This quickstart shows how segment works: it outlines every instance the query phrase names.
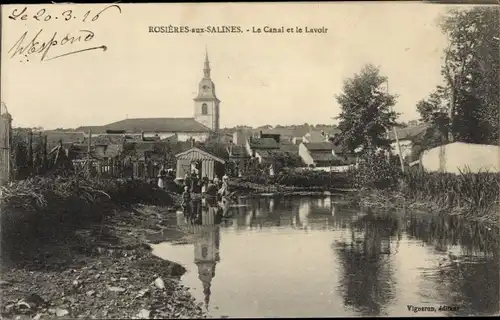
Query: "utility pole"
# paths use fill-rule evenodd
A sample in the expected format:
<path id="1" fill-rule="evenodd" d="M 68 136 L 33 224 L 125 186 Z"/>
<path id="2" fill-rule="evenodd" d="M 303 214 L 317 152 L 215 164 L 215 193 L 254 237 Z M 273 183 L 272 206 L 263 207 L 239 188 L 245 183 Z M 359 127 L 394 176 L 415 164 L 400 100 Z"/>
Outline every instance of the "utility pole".
<path id="1" fill-rule="evenodd" d="M 404 162 L 401 151 L 401 148 L 397 134 L 396 128 L 393 125 L 392 128 L 395 138 L 397 146 L 400 163 L 402 172 L 404 173 Z M 387 86 L 387 94 L 389 94 L 389 84 L 388 80 L 386 80 Z M 390 106 L 390 112 L 392 112 L 392 106 Z"/>

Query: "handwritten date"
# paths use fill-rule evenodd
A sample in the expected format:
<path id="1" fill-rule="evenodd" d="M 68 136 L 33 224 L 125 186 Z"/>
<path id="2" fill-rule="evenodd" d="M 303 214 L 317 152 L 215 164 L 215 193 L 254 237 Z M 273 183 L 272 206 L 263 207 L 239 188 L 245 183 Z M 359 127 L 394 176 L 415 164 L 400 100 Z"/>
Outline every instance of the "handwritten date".
<path id="1" fill-rule="evenodd" d="M 44 37 L 43 30 L 42 28 L 33 38 L 28 37 L 28 31 L 24 32 L 14 45 L 8 52 L 11 59 L 17 56 L 26 56 L 24 57 L 41 55 L 40 61 L 47 61 L 52 60 L 66 56 L 93 50 L 101 49 L 101 50 L 106 51 L 107 47 L 103 45 L 94 47 L 88 47 L 84 49 L 73 50 L 69 49 L 67 52 L 53 56 L 48 55 L 49 51 L 54 47 L 59 46 L 57 47 L 71 48 L 72 44 L 90 42 L 94 37 L 94 33 L 89 30 L 79 30 L 78 35 L 72 35 L 68 33 L 64 37 L 55 32 L 50 36 Z"/>
<path id="2" fill-rule="evenodd" d="M 9 19 L 17 21 L 18 20 L 25 21 L 29 19 L 33 19 L 42 22 L 46 22 L 52 20 L 61 20 L 68 21 L 77 19 L 81 19 L 82 22 L 93 21 L 91 22 L 97 21 L 104 12 L 110 9 L 116 9 L 120 13 L 122 13 L 121 7 L 117 5 L 113 4 L 106 7 L 100 11 L 96 14 L 92 14 L 92 10 L 88 10 L 83 16 L 77 18 L 78 14 L 75 14 L 73 10 L 69 9 L 62 12 L 50 14 L 45 8 L 40 9 L 35 13 L 31 15 L 26 6 L 22 9 L 14 9 L 8 17 Z"/>

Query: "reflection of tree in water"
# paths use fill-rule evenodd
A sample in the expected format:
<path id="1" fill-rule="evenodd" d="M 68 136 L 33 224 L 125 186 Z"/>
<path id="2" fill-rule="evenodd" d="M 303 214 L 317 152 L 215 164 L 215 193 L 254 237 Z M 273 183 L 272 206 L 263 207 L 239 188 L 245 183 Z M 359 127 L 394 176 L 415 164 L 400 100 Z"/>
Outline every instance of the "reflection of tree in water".
<path id="1" fill-rule="evenodd" d="M 498 236 L 496 232 L 474 223 L 466 223 L 457 217 L 442 215 L 435 216 L 410 216 L 407 222 L 407 233 L 413 237 L 427 243 L 436 245 L 438 250 L 448 251 L 449 246 L 460 245 L 462 249 L 462 256 L 456 256 L 450 253 L 431 274 L 437 293 L 445 305 L 455 305 L 460 307 L 459 312 L 449 312 L 454 315 L 489 315 L 499 312 L 499 277 Z"/>
<path id="2" fill-rule="evenodd" d="M 344 304 L 353 308 L 364 316 L 378 316 L 384 314 L 384 308 L 395 296 L 395 281 L 390 261 L 390 238 L 396 235 L 399 225 L 397 220 L 390 218 L 376 218 L 370 214 L 361 218 L 352 224 L 353 238 L 350 243 L 340 243 L 336 248 L 343 273 L 341 277 L 339 289 L 344 297 Z M 356 239 L 355 231 L 363 231 L 363 239 Z"/>
<path id="3" fill-rule="evenodd" d="M 498 253 L 498 232 L 484 227 L 476 223 L 466 223 L 457 216 L 441 215 L 410 215 L 407 220 L 406 231 L 409 236 L 429 244 L 434 244 L 437 250 L 446 251 L 449 245 L 460 245 L 467 254 L 481 252 L 490 254 L 494 254 Z"/>
<path id="4" fill-rule="evenodd" d="M 440 266 L 439 270 L 435 270 L 435 288 L 442 301 L 449 306 L 458 306 L 461 308 L 456 312 L 450 312 L 450 315 L 492 315 L 498 313 L 499 309 L 499 266 L 498 259 L 490 258 L 479 261 L 474 261 L 474 259 L 463 259 L 456 261 L 450 261 L 445 264 Z"/>

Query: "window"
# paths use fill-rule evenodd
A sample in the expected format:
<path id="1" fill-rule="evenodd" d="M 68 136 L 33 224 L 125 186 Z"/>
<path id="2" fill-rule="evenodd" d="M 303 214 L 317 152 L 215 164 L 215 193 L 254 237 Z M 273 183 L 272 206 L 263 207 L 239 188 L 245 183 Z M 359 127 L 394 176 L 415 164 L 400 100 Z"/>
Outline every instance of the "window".
<path id="1" fill-rule="evenodd" d="M 207 115 L 208 113 L 208 107 L 206 103 L 203 103 L 202 106 L 202 113 L 203 115 Z"/>

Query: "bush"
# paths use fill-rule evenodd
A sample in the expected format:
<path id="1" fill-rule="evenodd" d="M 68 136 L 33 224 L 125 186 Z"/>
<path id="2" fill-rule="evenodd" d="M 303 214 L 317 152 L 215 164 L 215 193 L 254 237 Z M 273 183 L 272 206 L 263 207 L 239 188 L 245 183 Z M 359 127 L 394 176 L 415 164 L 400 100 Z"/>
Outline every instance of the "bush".
<path id="1" fill-rule="evenodd" d="M 398 182 L 401 177 L 401 170 L 397 158 L 391 156 L 389 161 L 387 161 L 387 156 L 382 152 L 379 152 L 371 154 L 367 154 L 361 158 L 357 167 L 349 170 L 348 175 L 350 183 L 356 188 L 363 189 L 392 189 L 398 186 Z"/>
<path id="2" fill-rule="evenodd" d="M 297 172 L 293 170 L 284 170 L 274 176 L 262 175 L 255 175 L 241 178 L 240 182 L 245 182 L 266 185 L 271 185 L 276 184 L 284 186 L 291 186 L 301 188 L 316 188 L 329 189 L 347 187 L 348 185 L 347 176 L 342 173 L 332 173 L 320 171 L 304 170 L 306 171 Z"/>

